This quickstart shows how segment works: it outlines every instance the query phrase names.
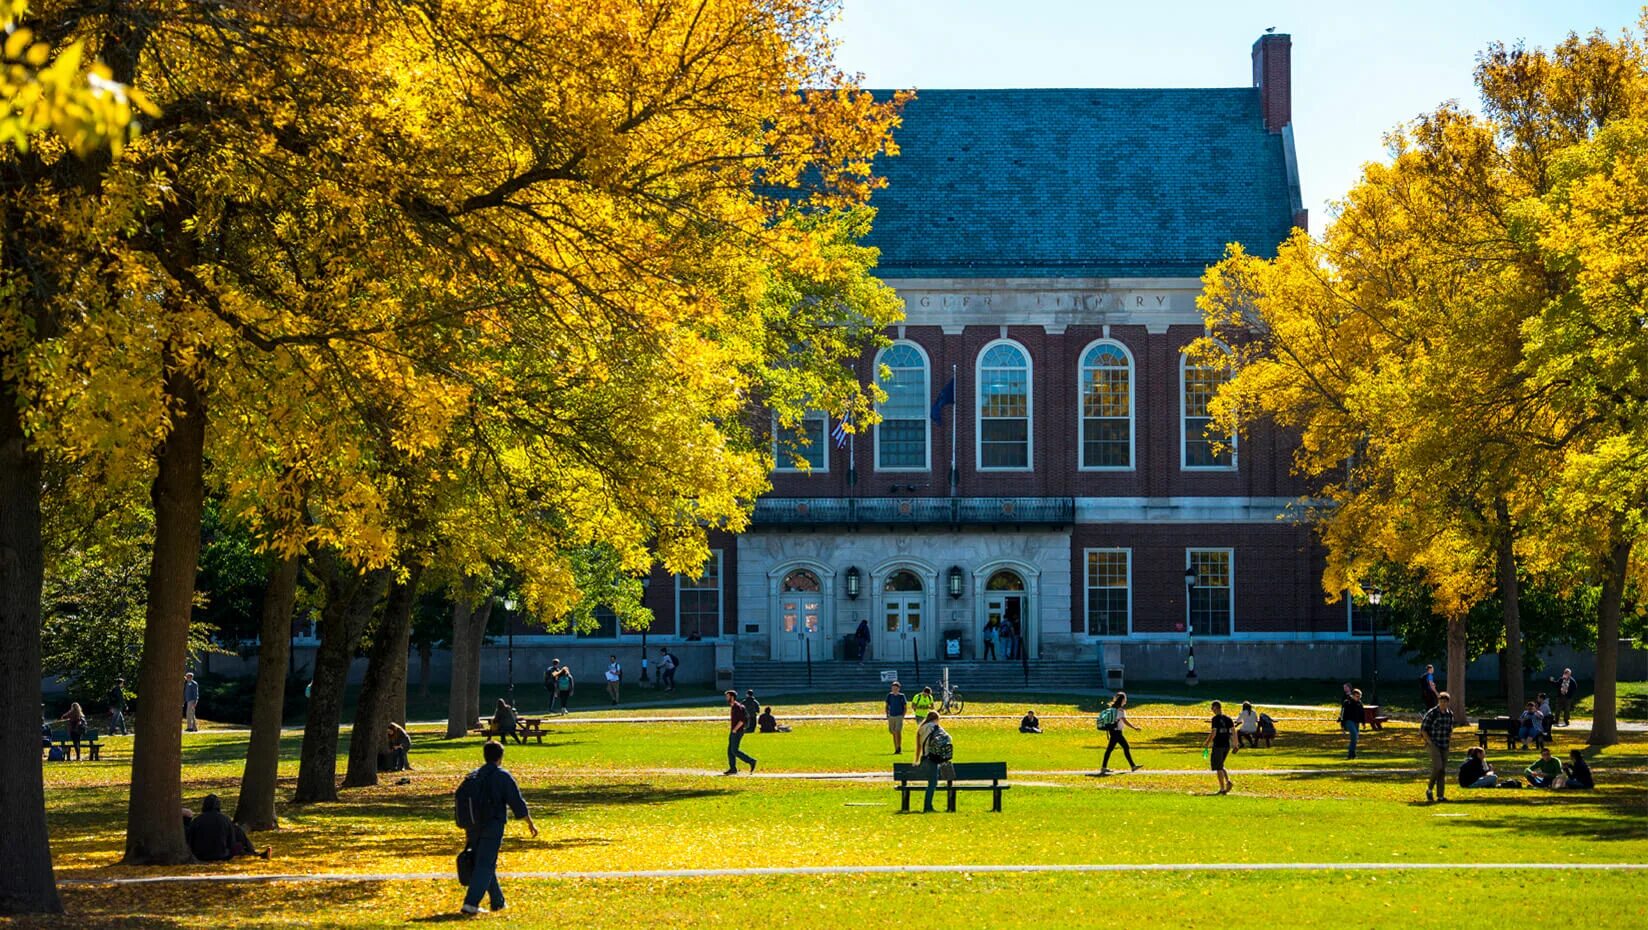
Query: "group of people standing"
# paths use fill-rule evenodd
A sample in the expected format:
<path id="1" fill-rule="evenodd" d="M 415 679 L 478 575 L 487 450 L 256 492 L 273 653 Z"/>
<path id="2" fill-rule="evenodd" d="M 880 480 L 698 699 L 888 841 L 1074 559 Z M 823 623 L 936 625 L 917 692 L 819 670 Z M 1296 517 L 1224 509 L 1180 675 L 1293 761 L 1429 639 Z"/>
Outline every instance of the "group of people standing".
<path id="1" fill-rule="evenodd" d="M 982 632 L 981 639 L 983 645 L 981 658 L 985 660 L 997 658 L 997 645 L 1000 644 L 1001 657 L 1007 659 L 1018 659 L 1024 646 L 1022 634 L 1017 620 L 1010 617 L 1000 620 L 993 618 L 987 622 Z"/>

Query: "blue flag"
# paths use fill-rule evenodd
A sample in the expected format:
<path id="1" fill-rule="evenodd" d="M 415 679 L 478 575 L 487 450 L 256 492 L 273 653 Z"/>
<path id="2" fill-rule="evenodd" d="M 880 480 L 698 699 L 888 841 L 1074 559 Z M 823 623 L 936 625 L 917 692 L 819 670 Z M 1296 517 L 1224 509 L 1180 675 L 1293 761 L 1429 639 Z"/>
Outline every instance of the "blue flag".
<path id="1" fill-rule="evenodd" d="M 931 418 L 937 424 L 942 425 L 944 407 L 955 404 L 956 400 L 955 389 L 955 380 L 953 376 L 943 388 L 934 402 L 931 409 Z"/>

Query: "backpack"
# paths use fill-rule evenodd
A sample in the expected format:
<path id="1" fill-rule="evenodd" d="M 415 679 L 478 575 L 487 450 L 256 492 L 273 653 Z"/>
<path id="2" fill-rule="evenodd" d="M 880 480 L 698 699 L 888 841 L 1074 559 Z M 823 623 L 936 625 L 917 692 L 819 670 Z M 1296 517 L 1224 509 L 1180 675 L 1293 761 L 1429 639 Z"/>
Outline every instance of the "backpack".
<path id="1" fill-rule="evenodd" d="M 1119 715 L 1116 707 L 1112 706 L 1103 709 L 1098 716 L 1097 725 L 1099 729 L 1110 729 L 1115 728 L 1118 722 Z"/>
<path id="2" fill-rule="evenodd" d="M 953 757 L 953 745 L 949 734 L 944 730 L 935 728 L 927 738 L 924 749 L 926 755 L 938 758 L 942 762 L 950 762 Z"/>
<path id="3" fill-rule="evenodd" d="M 61 746 L 53 745 L 48 752 L 48 761 L 53 762 L 59 762 L 66 761 L 66 754 Z"/>
<path id="4" fill-rule="evenodd" d="M 492 819 L 483 788 L 482 778 L 485 771 L 485 766 L 466 775 L 455 792 L 455 823 L 460 829 L 473 830 Z"/>

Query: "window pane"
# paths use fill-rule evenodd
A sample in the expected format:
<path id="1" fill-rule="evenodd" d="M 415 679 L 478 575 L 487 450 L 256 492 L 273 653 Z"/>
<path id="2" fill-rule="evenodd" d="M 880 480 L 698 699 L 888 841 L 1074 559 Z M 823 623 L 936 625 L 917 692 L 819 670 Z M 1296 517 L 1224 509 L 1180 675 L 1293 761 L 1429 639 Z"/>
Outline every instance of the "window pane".
<path id="1" fill-rule="evenodd" d="M 677 574 L 678 636 L 712 638 L 718 636 L 721 628 L 720 552 L 714 552 L 707 561 L 702 575 L 695 579 Z"/>
<path id="2" fill-rule="evenodd" d="M 1207 430 L 1212 421 L 1209 411 L 1211 402 L 1225 376 L 1222 371 L 1204 367 L 1187 365 L 1184 370 L 1184 392 L 1182 410 L 1184 437 L 1184 462 L 1186 467 L 1229 467 L 1233 465 L 1234 438 L 1228 435 L 1208 437 Z"/>
<path id="3" fill-rule="evenodd" d="M 980 450 L 982 467 L 1022 468 L 1028 466 L 1028 421 L 1024 419 L 987 419 L 981 422 Z"/>
<path id="4" fill-rule="evenodd" d="M 889 369 L 889 377 L 881 378 L 878 371 L 878 384 L 888 397 L 878 408 L 884 419 L 876 428 L 878 439 L 877 467 L 892 469 L 925 469 L 927 465 L 927 426 L 930 403 L 926 363 L 919 351 L 907 344 L 898 344 L 887 349 L 880 357 L 881 366 Z"/>
<path id="5" fill-rule="evenodd" d="M 796 427 L 785 427 L 775 422 L 774 435 L 774 455 L 775 467 L 780 470 L 824 469 L 827 463 L 828 419 L 823 413 L 807 415 Z"/>
<path id="6" fill-rule="evenodd" d="M 606 607 L 596 607 L 593 614 L 598 626 L 588 631 L 580 631 L 575 635 L 579 638 L 604 639 L 616 639 L 618 635 L 618 623 L 616 615 L 612 610 Z"/>
<path id="7" fill-rule="evenodd" d="M 1089 635 L 1120 636 L 1128 634 L 1128 612 L 1130 596 L 1128 577 L 1128 553 L 1124 551 L 1097 551 L 1088 553 L 1087 576 L 1087 613 L 1088 631 Z"/>
<path id="8" fill-rule="evenodd" d="M 1127 358 L 1120 348 L 1112 345 L 1099 345 L 1091 349 L 1083 361 L 1081 395 L 1082 433 L 1081 466 L 1088 468 L 1131 468 L 1131 370 Z"/>
<path id="9" fill-rule="evenodd" d="M 1196 581 L 1190 597 L 1190 618 L 1195 635 L 1223 636 L 1231 634 L 1233 626 L 1233 605 L 1231 597 L 1231 554 L 1225 551 L 1211 550 L 1191 550 L 1190 563 L 1196 570 Z"/>
<path id="10" fill-rule="evenodd" d="M 1084 420 L 1083 467 L 1130 467 L 1130 432 L 1128 421 L 1090 418 Z"/>
<path id="11" fill-rule="evenodd" d="M 918 419 L 885 419 L 876 427 L 880 435 L 878 449 L 878 468 L 905 468 L 920 469 L 926 467 L 926 417 Z"/>

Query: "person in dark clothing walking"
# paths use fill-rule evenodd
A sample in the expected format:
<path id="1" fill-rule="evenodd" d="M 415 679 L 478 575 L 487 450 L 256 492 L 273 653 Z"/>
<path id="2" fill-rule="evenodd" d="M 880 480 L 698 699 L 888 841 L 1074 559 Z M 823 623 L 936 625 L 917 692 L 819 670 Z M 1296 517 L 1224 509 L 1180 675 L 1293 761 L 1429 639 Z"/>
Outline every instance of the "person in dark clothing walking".
<path id="1" fill-rule="evenodd" d="M 221 800 L 214 794 L 209 794 L 203 799 L 201 813 L 188 819 L 185 830 L 187 842 L 194 857 L 202 862 L 225 861 L 238 856 L 256 855 L 268 860 L 271 850 L 268 846 L 259 852 L 255 851 L 243 829 L 222 813 Z"/>
<path id="2" fill-rule="evenodd" d="M 474 851 L 473 871 L 461 911 L 469 915 L 481 913 L 479 906 L 483 894 L 488 898 L 490 911 L 504 910 L 506 902 L 497 879 L 497 861 L 509 815 L 525 821 L 532 837 L 540 835 L 514 777 L 500 765 L 504 756 L 504 745 L 490 740 L 483 746 L 484 765 L 471 774 L 480 781 L 476 826 L 467 832 L 468 848 Z"/>
<path id="3" fill-rule="evenodd" d="M 727 747 L 728 769 L 723 773 L 728 776 L 737 774 L 737 761 L 742 760 L 748 764 L 751 774 L 756 770 L 757 760 L 742 751 L 740 745 L 742 738 L 749 728 L 751 719 L 744 705 L 739 702 L 736 691 L 729 690 L 725 692 L 730 709 L 730 727 Z"/>
<path id="4" fill-rule="evenodd" d="M 865 660 L 871 638 L 870 628 L 867 620 L 861 620 L 854 635 L 858 653 L 857 657 L 861 665 Z"/>
<path id="5" fill-rule="evenodd" d="M 1231 736 L 1235 726 L 1234 721 L 1222 712 L 1221 702 L 1215 700 L 1211 705 L 1213 715 L 1210 721 L 1210 732 L 1204 743 L 1210 750 L 1210 768 L 1216 773 L 1220 787 L 1218 794 L 1223 795 L 1229 793 L 1233 786 L 1225 767 L 1225 762 L 1231 746 Z"/>
<path id="6" fill-rule="evenodd" d="M 1101 775 L 1109 773 L 1108 763 L 1114 749 L 1120 746 L 1124 752 L 1124 756 L 1132 771 L 1137 771 L 1140 767 L 1132 758 L 1129 745 L 1122 728 L 1129 727 L 1136 731 L 1141 731 L 1126 718 L 1125 709 L 1128 700 L 1125 692 L 1118 692 L 1114 696 L 1109 707 L 1100 713 L 1097 726 L 1108 735 L 1108 742 L 1101 765 Z"/>
<path id="7" fill-rule="evenodd" d="M 1450 697 L 1445 691 L 1437 695 L 1437 704 L 1426 712 L 1422 718 L 1420 728 L 1429 756 L 1430 772 L 1426 794 L 1426 802 L 1437 801 L 1445 801 L 1445 791 L 1447 780 L 1446 769 L 1448 752 L 1455 721 L 1450 708 Z"/>
<path id="8" fill-rule="evenodd" d="M 108 696 L 108 703 L 111 733 L 117 733 L 123 736 L 128 735 L 125 717 L 126 709 L 125 678 L 117 678 Z"/>
<path id="9" fill-rule="evenodd" d="M 1435 683 L 1434 670 L 1434 665 L 1427 664 L 1419 682 L 1421 702 L 1427 711 L 1437 706 L 1439 699 L 1439 693 Z"/>
<path id="10" fill-rule="evenodd" d="M 1347 758 L 1352 759 L 1356 758 L 1360 728 L 1365 721 L 1365 707 L 1362 701 L 1362 692 L 1358 689 L 1352 689 L 1346 695 L 1342 702 L 1340 725 L 1349 735 L 1349 748 Z"/>
<path id="11" fill-rule="evenodd" d="M 1571 668 L 1564 668 L 1560 679 L 1547 679 L 1556 686 L 1556 712 L 1561 718 L 1561 725 L 1565 727 L 1570 725 L 1570 712 L 1578 697 L 1579 689 L 1577 679 L 1574 679 Z"/>
<path id="12" fill-rule="evenodd" d="M 742 703 L 746 712 L 747 721 L 746 732 L 750 732 L 754 730 L 761 711 L 761 706 L 756 697 L 753 689 L 747 689 Z"/>
<path id="13" fill-rule="evenodd" d="M 675 688 L 675 681 L 676 671 L 679 665 L 678 659 L 666 649 L 662 649 L 658 664 L 660 672 L 660 678 L 666 693 L 673 692 Z"/>

